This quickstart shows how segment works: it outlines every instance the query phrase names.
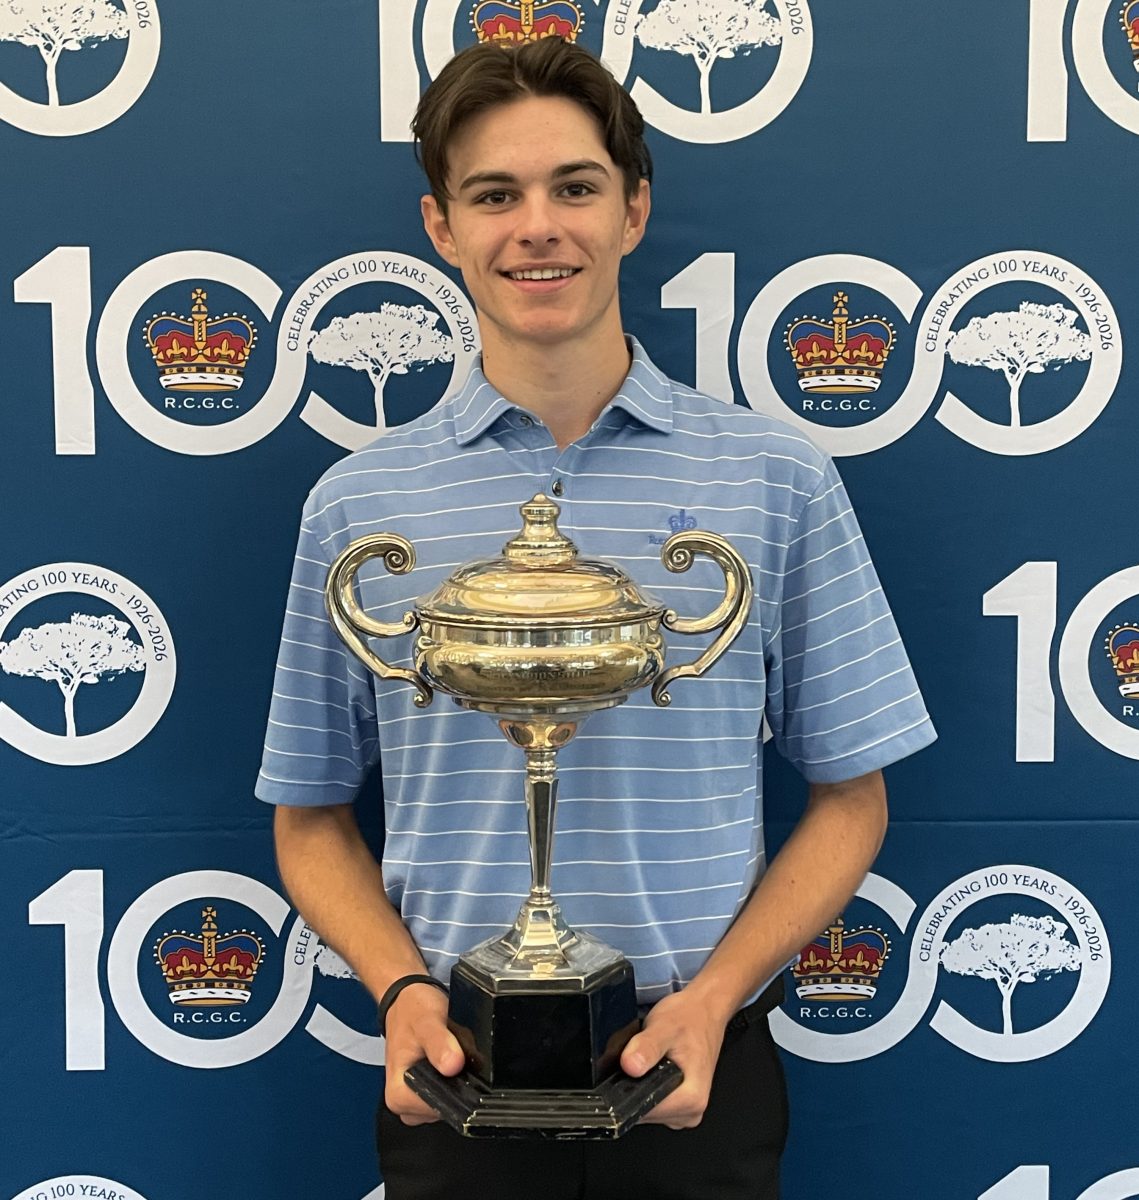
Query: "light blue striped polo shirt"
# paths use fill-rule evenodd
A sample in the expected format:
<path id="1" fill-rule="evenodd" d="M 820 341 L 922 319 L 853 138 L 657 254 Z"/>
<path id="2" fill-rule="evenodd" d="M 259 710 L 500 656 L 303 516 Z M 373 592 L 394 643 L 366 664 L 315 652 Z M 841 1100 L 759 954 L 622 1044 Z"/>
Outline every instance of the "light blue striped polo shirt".
<path id="1" fill-rule="evenodd" d="M 761 720 L 765 712 L 777 747 L 811 781 L 841 781 L 881 767 L 926 746 L 935 735 L 842 484 L 830 460 L 799 433 L 764 415 L 708 397 L 668 380 L 632 341 L 633 363 L 625 382 L 586 435 L 560 453 L 546 427 L 497 393 L 476 365 L 459 394 L 333 466 L 315 485 L 304 508 L 257 795 L 279 805 L 350 803 L 370 766 L 382 762 L 386 835 L 382 865 L 386 888 L 434 974 L 445 980 L 459 953 L 508 927 L 530 885 L 521 752 L 509 746 L 489 716 L 459 708 L 446 695 L 418 710 L 411 686 L 376 679 L 339 643 L 324 613 L 323 590 L 329 565 L 350 540 L 382 530 L 412 540 L 418 561 L 410 574 L 394 577 L 373 561 L 360 574 L 360 603 L 379 620 L 395 621 L 463 562 L 496 555 L 520 527 L 519 506 L 539 491 L 559 496 L 559 526 L 584 556 L 614 559 L 647 592 L 687 617 L 706 614 L 724 593 L 720 568 L 700 557 L 686 575 L 666 572 L 658 553 L 675 526 L 689 524 L 727 536 L 752 566 L 756 600 L 747 625 L 732 647 L 703 678 L 675 682 L 671 708 L 657 708 L 644 688 L 622 706 L 592 715 L 559 757 L 560 787 L 552 884 L 568 921 L 621 949 L 634 964 L 640 1001 L 650 1003 L 692 979 L 764 871 Z M 668 634 L 668 664 L 694 660 L 710 638 Z M 387 661 L 410 667 L 414 634 L 372 643 Z"/>

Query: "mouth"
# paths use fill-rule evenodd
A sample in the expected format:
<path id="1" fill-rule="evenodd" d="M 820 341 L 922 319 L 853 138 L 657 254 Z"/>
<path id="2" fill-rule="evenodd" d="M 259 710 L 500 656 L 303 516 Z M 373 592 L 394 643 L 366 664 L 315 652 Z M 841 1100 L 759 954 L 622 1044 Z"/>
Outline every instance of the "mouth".
<path id="1" fill-rule="evenodd" d="M 568 278 L 580 272 L 580 268 L 562 268 L 539 268 L 502 272 L 506 277 L 515 281 L 545 281 Z"/>

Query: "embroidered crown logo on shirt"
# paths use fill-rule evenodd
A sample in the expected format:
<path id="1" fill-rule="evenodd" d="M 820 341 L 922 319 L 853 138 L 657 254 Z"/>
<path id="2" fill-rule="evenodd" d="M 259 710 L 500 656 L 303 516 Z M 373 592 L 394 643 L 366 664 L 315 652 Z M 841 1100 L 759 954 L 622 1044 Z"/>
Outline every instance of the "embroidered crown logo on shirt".
<path id="1" fill-rule="evenodd" d="M 256 934 L 244 930 L 231 932 L 219 937 L 215 907 L 207 906 L 202 911 L 203 918 L 200 936 L 181 931 L 161 936 L 155 948 L 155 956 L 164 976 L 172 1003 L 181 1006 L 230 1006 L 246 1003 L 250 997 L 250 989 L 264 953 L 263 943 Z"/>
<path id="2" fill-rule="evenodd" d="M 697 519 L 682 508 L 668 517 L 669 535 L 663 535 L 649 534 L 649 544 L 662 545 L 668 540 L 668 536 L 697 528 Z"/>
<path id="3" fill-rule="evenodd" d="M 847 932 L 843 919 L 839 919 L 800 951 L 799 959 L 791 967 L 799 997 L 804 1000 L 841 1002 L 871 999 L 876 994 L 878 979 L 890 949 L 889 938 L 881 931 L 871 927 Z"/>

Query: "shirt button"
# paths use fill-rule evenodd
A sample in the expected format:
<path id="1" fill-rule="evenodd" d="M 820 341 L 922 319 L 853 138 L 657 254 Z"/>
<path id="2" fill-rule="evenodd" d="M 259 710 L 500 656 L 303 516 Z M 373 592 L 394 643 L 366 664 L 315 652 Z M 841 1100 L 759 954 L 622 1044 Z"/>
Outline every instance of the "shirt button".
<path id="1" fill-rule="evenodd" d="M 561 479 L 555 479 L 551 486 L 551 492 L 556 497 L 562 497 L 564 493 L 564 486 Z"/>
<path id="2" fill-rule="evenodd" d="M 531 427 L 534 423 L 533 418 L 527 414 L 523 413 L 520 417 L 520 424 L 524 427 Z"/>

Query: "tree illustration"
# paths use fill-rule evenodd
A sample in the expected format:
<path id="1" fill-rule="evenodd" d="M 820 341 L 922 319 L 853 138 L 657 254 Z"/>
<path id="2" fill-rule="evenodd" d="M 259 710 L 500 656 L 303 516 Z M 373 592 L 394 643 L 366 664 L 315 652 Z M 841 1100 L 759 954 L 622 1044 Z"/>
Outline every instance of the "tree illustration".
<path id="1" fill-rule="evenodd" d="M 348 367 L 367 373 L 374 387 L 377 430 L 387 428 L 383 404 L 383 388 L 391 374 L 406 374 L 413 366 L 417 371 L 432 363 L 454 361 L 453 339 L 437 326 L 440 314 L 422 305 L 407 306 L 384 302 L 378 311 L 334 318 L 327 327 L 310 335 L 308 347 L 311 355 L 319 363 Z"/>
<path id="2" fill-rule="evenodd" d="M 112 679 L 126 672 L 137 672 L 145 669 L 144 648 L 128 636 L 129 624 L 109 614 L 101 617 L 77 612 L 68 623 L 48 623 L 35 628 L 26 628 L 12 641 L 0 644 L 0 668 L 10 675 L 34 677 L 56 682 L 64 698 L 67 737 L 76 737 L 73 703 L 80 684 L 93 684 Z"/>
<path id="3" fill-rule="evenodd" d="M 749 54 L 757 47 L 776 45 L 783 39 L 780 19 L 766 9 L 766 0 L 661 0 L 653 10 L 640 16 L 636 28 L 636 36 L 646 48 L 674 51 L 693 56 L 700 76 L 701 113 L 711 113 L 709 78 L 714 61 Z"/>
<path id="4" fill-rule="evenodd" d="M 1090 360 L 1092 345 L 1090 335 L 1074 325 L 1078 314 L 1059 303 L 1048 305 L 1022 302 L 1018 311 L 999 312 L 973 318 L 961 329 L 951 334 L 946 343 L 946 352 L 954 363 L 970 366 L 983 366 L 1003 373 L 1010 390 L 1011 427 L 1016 428 L 1021 424 L 1019 401 L 1020 388 L 1026 374 L 1041 374 L 1049 364 L 1058 370 L 1065 362 Z"/>
<path id="5" fill-rule="evenodd" d="M 1018 985 L 1048 978 L 1060 971 L 1081 969 L 1081 952 L 1079 946 L 1066 939 L 1067 926 L 1049 916 L 1037 917 L 1013 915 L 1009 923 L 985 925 L 978 929 L 966 929 L 959 938 L 944 945 L 941 952 L 941 965 L 948 971 L 962 975 L 971 975 L 996 982 L 1002 998 L 1003 1034 L 1012 1034 L 1011 996 Z"/>
<path id="6" fill-rule="evenodd" d="M 126 13 L 108 0 L 0 0 L 0 41 L 10 41 L 37 49 L 44 60 L 49 106 L 59 106 L 56 78 L 57 65 L 62 52 L 80 50 L 89 44 L 128 37 L 129 31 Z"/>

